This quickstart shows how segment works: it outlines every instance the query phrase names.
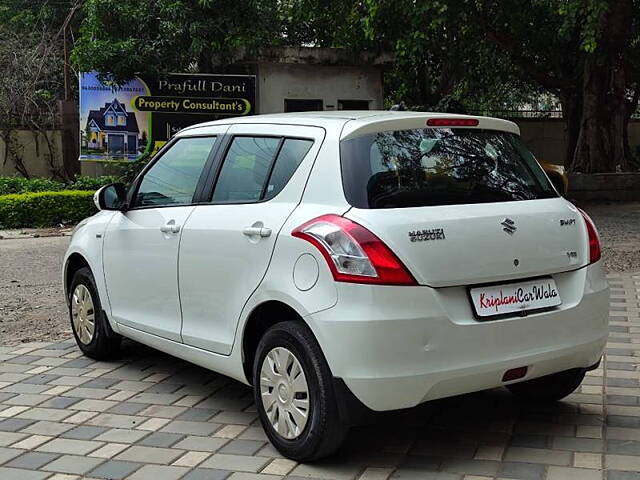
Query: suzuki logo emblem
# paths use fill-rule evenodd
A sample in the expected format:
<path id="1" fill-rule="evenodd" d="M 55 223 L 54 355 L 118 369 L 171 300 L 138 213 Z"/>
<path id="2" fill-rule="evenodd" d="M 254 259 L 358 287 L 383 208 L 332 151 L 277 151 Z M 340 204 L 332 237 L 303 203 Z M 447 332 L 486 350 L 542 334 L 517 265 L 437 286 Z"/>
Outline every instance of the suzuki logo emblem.
<path id="1" fill-rule="evenodd" d="M 512 235 L 516 232 L 517 228 L 514 221 L 511 219 L 507 217 L 500 223 L 503 227 L 503 231 L 504 231 L 509 234 Z"/>

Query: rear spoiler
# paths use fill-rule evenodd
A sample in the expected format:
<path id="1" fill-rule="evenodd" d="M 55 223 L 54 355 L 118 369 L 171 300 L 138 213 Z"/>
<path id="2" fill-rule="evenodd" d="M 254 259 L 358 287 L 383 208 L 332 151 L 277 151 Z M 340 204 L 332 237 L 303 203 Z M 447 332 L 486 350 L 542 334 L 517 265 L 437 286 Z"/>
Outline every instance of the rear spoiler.
<path id="1" fill-rule="evenodd" d="M 446 119 L 451 120 L 476 120 L 478 125 L 470 126 L 460 126 L 454 128 L 467 128 L 503 131 L 520 135 L 520 128 L 513 122 L 506 120 L 488 117 L 483 117 L 449 114 L 434 114 L 418 112 L 395 112 L 390 115 L 381 115 L 378 117 L 370 117 L 359 119 L 350 120 L 344 126 L 341 137 L 341 141 L 356 137 L 373 133 L 395 130 L 405 130 L 423 128 L 428 128 L 426 123 L 430 120 Z"/>

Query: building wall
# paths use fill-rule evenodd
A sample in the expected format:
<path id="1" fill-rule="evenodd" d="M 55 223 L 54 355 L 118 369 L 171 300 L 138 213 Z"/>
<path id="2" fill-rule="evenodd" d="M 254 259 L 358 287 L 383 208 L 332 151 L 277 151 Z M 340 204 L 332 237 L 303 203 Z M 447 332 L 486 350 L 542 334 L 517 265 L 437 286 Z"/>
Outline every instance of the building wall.
<path id="1" fill-rule="evenodd" d="M 298 65 L 288 65 L 285 67 L 297 67 L 288 72 L 279 65 L 278 72 L 266 77 L 260 75 L 260 84 L 266 84 L 274 94 L 260 96 L 260 108 L 262 113 L 283 112 L 285 98 L 319 98 L 317 92 L 321 92 L 326 105 L 337 105 L 338 99 L 371 99 L 371 109 L 382 109 L 381 93 L 379 72 L 366 74 L 359 67 L 340 79 L 346 85 L 321 85 L 316 89 L 309 85 L 330 81 L 331 74 L 314 77 L 313 81 L 301 82 L 298 76 L 311 74 L 303 71 L 300 67 L 312 69 L 314 67 Z M 30 176 L 51 178 L 55 170 L 63 168 L 63 135 L 61 130 L 48 130 L 44 132 L 36 132 L 28 130 L 12 130 L 14 143 L 17 142 L 20 155 Z M 521 131 L 521 136 L 537 157 L 550 163 L 563 164 L 566 146 L 566 129 L 561 119 L 514 119 Z M 0 131 L 0 175 L 19 175 L 11 158 L 6 159 L 7 149 L 3 138 L 7 131 Z M 640 120 L 635 120 L 629 123 L 629 138 L 632 151 L 636 152 L 640 145 Z M 96 175 L 103 172 L 91 171 L 83 168 L 83 173 Z M 340 98 L 336 98 L 336 92 L 341 92 Z M 346 67 L 334 67 L 341 70 Z M 298 78 L 294 83 L 293 77 Z M 331 75 L 340 75 L 336 72 Z"/>
<path id="2" fill-rule="evenodd" d="M 11 146 L 22 160 L 29 176 L 51 178 L 58 175 L 63 169 L 63 155 L 62 130 L 35 131 L 25 130 L 0 130 L 0 176 L 7 176 L 21 175 L 17 169 L 11 155 L 8 151 L 5 136 L 11 135 Z"/>
<path id="3" fill-rule="evenodd" d="M 338 110 L 338 100 L 370 100 L 369 109 L 383 109 L 383 93 L 381 69 L 374 67 L 359 67 L 273 63 L 263 63 L 258 65 L 258 113 L 279 113 L 284 111 L 284 99 L 323 99 L 325 110 Z"/>
<path id="4" fill-rule="evenodd" d="M 520 127 L 522 138 L 537 158 L 547 162 L 556 164 L 563 165 L 566 152 L 567 139 L 566 126 L 562 119 L 521 118 L 512 120 Z M 628 130 L 630 147 L 634 153 L 640 144 L 640 120 L 632 120 L 629 124 Z"/>

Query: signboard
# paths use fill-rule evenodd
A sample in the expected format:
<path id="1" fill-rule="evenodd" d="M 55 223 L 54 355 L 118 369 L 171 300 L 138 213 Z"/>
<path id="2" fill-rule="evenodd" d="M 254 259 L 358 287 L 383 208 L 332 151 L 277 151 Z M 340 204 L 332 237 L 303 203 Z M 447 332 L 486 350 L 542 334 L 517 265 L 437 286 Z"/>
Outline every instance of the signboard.
<path id="1" fill-rule="evenodd" d="M 80 75 L 80 118 L 81 160 L 136 160 L 143 152 L 152 152 L 158 149 L 180 130 L 190 125 L 232 116 L 241 116 L 255 114 L 256 80 L 254 75 L 167 74 L 156 78 L 136 77 L 122 86 L 114 88 L 99 81 L 96 73 L 85 73 Z"/>

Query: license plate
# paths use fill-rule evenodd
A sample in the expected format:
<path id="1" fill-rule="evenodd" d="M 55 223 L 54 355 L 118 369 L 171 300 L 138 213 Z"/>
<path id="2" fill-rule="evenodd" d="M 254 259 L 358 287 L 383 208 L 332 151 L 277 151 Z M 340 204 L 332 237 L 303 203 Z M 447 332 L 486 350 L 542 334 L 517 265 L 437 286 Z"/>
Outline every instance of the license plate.
<path id="1" fill-rule="evenodd" d="M 554 280 L 550 278 L 538 279 L 540 280 L 480 287 L 471 289 L 470 294 L 477 315 L 483 317 L 553 307 L 561 304 L 560 296 Z"/>

